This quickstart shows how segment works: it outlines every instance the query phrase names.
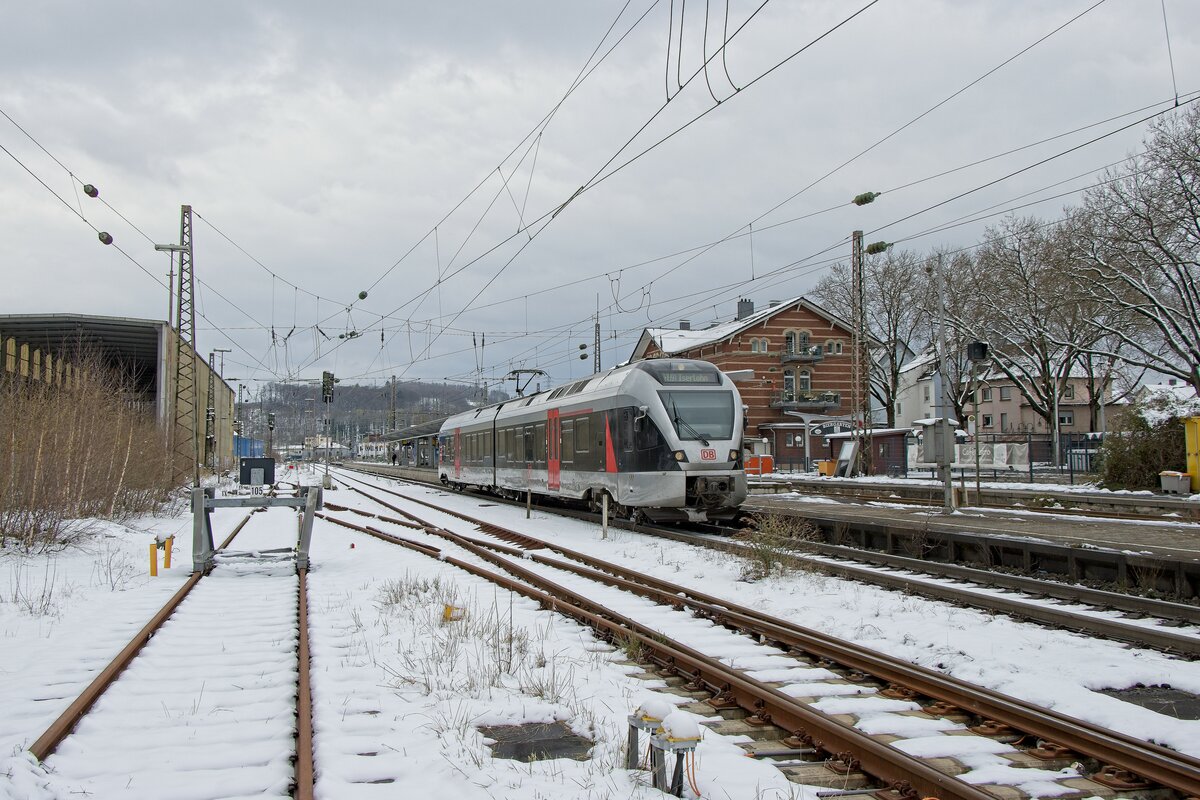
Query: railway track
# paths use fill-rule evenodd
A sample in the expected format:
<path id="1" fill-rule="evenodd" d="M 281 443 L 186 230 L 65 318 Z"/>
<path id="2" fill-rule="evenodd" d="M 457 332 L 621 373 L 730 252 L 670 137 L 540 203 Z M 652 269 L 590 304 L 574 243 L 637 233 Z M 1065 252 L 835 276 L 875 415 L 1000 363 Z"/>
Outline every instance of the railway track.
<path id="1" fill-rule="evenodd" d="M 1056 782 L 1063 791 L 1109 797 L 1168 790 L 1168 796 L 1189 797 L 1200 793 L 1200 760 L 1052 712 L 832 638 L 709 595 L 667 582 L 390 490 L 403 506 L 361 489 L 354 490 L 391 515 L 327 503 L 324 519 L 458 566 L 589 624 L 611 641 L 635 644 L 641 660 L 678 685 L 675 691 L 697 700 L 699 713 L 722 712 L 727 718 L 717 731 L 758 734 L 750 753 L 779 760 L 801 782 L 863 790 L 881 789 L 895 798 L 935 795 L 943 800 L 1023 795 L 1021 787 L 1039 780 Z M 975 785 L 954 759 L 910 755 L 897 728 L 867 733 L 855 725 L 864 715 L 850 711 L 854 699 L 877 702 L 920 718 L 922 731 L 954 732 L 941 743 L 963 744 L 962 736 L 978 737 L 970 747 L 1005 753 L 1016 773 L 1005 781 Z M 484 538 L 453 531 L 425 518 L 432 509 L 477 527 Z M 730 647 L 740 653 L 736 660 L 773 665 L 772 671 L 731 667 Z M 392 533 L 347 517 L 351 515 L 372 517 L 403 532 Z"/>
<path id="2" fill-rule="evenodd" d="M 1200 505 L 1180 498 L 1156 495 L 1118 494 L 990 488 L 984 489 L 981 497 L 975 490 L 973 481 L 964 485 L 956 482 L 954 490 L 962 505 L 993 510 L 1018 510 L 1022 512 L 1137 521 L 1200 519 Z M 752 495 L 768 495 L 783 491 L 835 498 L 844 502 L 857 503 L 881 502 L 917 507 L 940 508 L 943 504 L 943 487 L 937 486 L 883 484 L 808 478 L 752 481 Z"/>
<path id="3" fill-rule="evenodd" d="M 1020 620 L 1073 631 L 1191 658 L 1200 658 L 1200 606 L 1178 603 L 1095 589 L 1089 587 L 818 542 L 806 542 L 779 556 L 797 567 L 968 607 L 1007 615 Z M 729 538 L 733 531 L 710 526 L 705 534 L 679 528 L 614 519 L 609 521 L 614 527 L 746 557 L 752 555 L 752 547 Z M 572 508 L 542 508 L 557 514 L 590 521 L 599 521 L 597 514 Z M 482 494 L 494 503 L 511 502 Z"/>
<path id="4" fill-rule="evenodd" d="M 296 544 L 293 525 L 254 523 L 267 517 L 250 511 L 219 546 L 215 567 L 210 574 L 195 572 L 111 662 L 28 749 L 69 791 L 97 797 L 178 797 L 206 791 L 243 796 L 313 797 L 313 761 L 307 620 L 307 573 L 297 569 L 288 545 Z M 248 551 L 231 552 L 234 540 Z"/>

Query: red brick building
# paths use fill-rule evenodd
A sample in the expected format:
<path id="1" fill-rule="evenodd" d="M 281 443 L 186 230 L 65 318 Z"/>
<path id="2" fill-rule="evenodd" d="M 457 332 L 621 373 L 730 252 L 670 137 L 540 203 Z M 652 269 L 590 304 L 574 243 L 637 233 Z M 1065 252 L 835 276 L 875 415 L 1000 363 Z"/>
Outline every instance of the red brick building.
<path id="1" fill-rule="evenodd" d="M 701 330 L 692 330 L 688 321 L 681 321 L 679 329 L 645 328 L 630 360 L 659 357 L 684 357 L 709 361 L 728 374 L 746 371 L 745 377 L 735 376 L 747 411 L 746 438 L 767 438 L 779 465 L 803 464 L 805 456 L 805 427 L 832 419 L 850 419 L 853 403 L 852 326 L 803 297 L 771 303 L 769 307 L 756 312 L 752 300 L 739 299 L 737 319 Z M 824 458 L 823 452 L 810 452 L 811 457 Z M 822 451 L 820 439 L 811 444 Z"/>

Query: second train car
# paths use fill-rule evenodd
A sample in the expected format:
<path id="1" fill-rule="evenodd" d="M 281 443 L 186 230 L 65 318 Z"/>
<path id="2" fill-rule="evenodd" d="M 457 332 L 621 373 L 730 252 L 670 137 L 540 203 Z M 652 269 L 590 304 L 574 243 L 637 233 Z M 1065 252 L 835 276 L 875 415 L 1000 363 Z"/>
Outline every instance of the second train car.
<path id="1" fill-rule="evenodd" d="M 456 487 L 475 486 L 512 497 L 534 494 L 587 502 L 597 511 L 607 499 L 611 513 L 634 518 L 643 515 L 656 520 L 726 520 L 734 517 L 748 494 L 742 455 L 743 407 L 739 393 L 729 378 L 708 362 L 680 359 L 654 359 L 635 362 L 552 389 L 448 417 L 439 434 L 439 477 L 444 484 Z"/>

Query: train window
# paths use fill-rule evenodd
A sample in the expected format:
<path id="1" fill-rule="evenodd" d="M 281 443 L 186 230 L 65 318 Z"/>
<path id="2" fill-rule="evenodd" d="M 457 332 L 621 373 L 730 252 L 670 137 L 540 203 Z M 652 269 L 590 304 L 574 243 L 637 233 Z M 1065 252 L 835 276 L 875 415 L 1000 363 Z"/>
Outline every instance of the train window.
<path id="1" fill-rule="evenodd" d="M 577 452 L 585 453 L 590 451 L 590 419 L 586 416 L 582 416 L 576 420 L 575 431 L 575 448 Z"/>
<path id="2" fill-rule="evenodd" d="M 513 429 L 513 440 L 512 457 L 514 461 L 520 463 L 523 459 L 524 450 L 523 435 L 523 429 L 518 427 Z"/>
<path id="3" fill-rule="evenodd" d="M 659 395 L 675 428 L 676 435 L 682 440 L 732 439 L 734 413 L 733 404 L 733 393 L 728 391 L 694 391 L 660 391 Z"/>
<path id="4" fill-rule="evenodd" d="M 537 463 L 544 464 L 547 458 L 546 423 L 537 423 L 534 427 L 534 449 L 535 459 Z"/>
<path id="5" fill-rule="evenodd" d="M 634 448 L 634 424 L 633 426 L 634 412 L 632 408 L 625 408 L 621 410 L 620 419 L 619 436 L 621 449 L 625 452 L 632 452 Z"/>
<path id="6" fill-rule="evenodd" d="M 574 420 L 569 419 L 561 421 L 560 454 L 561 461 L 565 463 L 573 463 L 574 459 Z"/>
<path id="7" fill-rule="evenodd" d="M 534 426 L 526 426 L 524 430 L 524 459 L 526 463 L 532 463 L 534 460 L 535 445 Z"/>

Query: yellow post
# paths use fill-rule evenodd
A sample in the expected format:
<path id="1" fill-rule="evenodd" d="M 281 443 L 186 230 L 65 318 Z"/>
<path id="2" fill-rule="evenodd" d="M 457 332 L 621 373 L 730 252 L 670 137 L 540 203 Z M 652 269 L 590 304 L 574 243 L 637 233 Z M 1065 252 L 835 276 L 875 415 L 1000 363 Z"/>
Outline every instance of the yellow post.
<path id="1" fill-rule="evenodd" d="M 1193 493 L 1200 492 L 1200 416 L 1184 419 L 1187 470 L 1190 476 L 1190 488 Z"/>
<path id="2" fill-rule="evenodd" d="M 150 576 L 153 577 L 157 576 L 157 569 L 158 565 L 157 554 L 157 544 L 152 542 L 149 546 L 150 570 Z"/>
<path id="3" fill-rule="evenodd" d="M 172 552 L 174 536 L 170 536 L 165 541 L 164 569 L 171 569 Z"/>

